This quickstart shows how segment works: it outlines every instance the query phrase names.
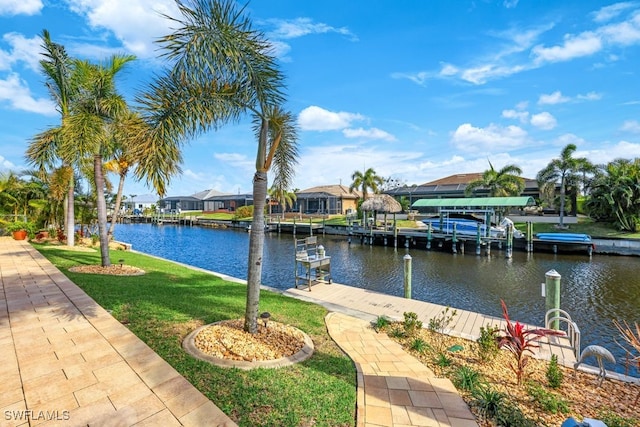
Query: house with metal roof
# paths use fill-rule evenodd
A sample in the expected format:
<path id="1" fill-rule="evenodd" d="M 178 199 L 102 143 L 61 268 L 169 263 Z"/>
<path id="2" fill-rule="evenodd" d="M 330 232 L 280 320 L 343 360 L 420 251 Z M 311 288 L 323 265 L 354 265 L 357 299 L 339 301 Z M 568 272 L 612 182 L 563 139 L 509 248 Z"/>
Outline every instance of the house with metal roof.
<path id="1" fill-rule="evenodd" d="M 357 211 L 357 203 L 361 195 L 359 191 L 350 192 L 348 186 L 341 185 L 331 185 L 317 186 L 296 192 L 296 202 L 292 210 L 307 214 L 345 214 Z"/>
<path id="2" fill-rule="evenodd" d="M 411 206 L 416 200 L 425 199 L 462 198 L 466 197 L 465 190 L 468 184 L 482 178 L 482 173 L 467 173 L 452 175 L 426 183 L 420 185 L 404 186 L 395 188 L 385 193 L 397 198 L 404 197 L 408 198 Z M 525 187 L 521 195 L 531 197 L 538 199 L 540 195 L 538 184 L 535 179 L 524 178 Z M 487 197 L 489 194 L 488 190 L 479 189 L 474 192 L 474 197 Z"/>
<path id="3" fill-rule="evenodd" d="M 160 209 L 164 210 L 164 212 L 189 211 L 204 211 L 204 200 L 209 199 L 217 195 L 224 194 L 214 190 L 204 190 L 188 196 L 174 196 L 166 197 L 160 200 L 159 205 Z"/>

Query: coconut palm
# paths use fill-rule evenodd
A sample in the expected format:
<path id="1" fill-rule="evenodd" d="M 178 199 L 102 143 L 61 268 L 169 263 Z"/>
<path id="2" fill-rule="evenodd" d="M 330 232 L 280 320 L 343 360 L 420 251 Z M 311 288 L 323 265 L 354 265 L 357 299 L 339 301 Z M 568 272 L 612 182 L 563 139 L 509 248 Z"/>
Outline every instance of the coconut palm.
<path id="1" fill-rule="evenodd" d="M 175 31 L 159 40 L 164 52 L 161 56 L 173 65 L 156 79 L 147 91 L 138 98 L 150 130 L 137 149 L 147 154 L 140 157 L 133 171 L 137 178 L 143 178 L 163 197 L 170 178 L 180 172 L 181 148 L 185 141 L 230 122 L 238 121 L 248 113 L 252 113 L 257 142 L 256 169 L 253 180 L 254 209 L 248 263 L 246 312 L 244 329 L 252 333 L 257 333 L 257 325 L 264 239 L 264 209 L 266 202 L 268 171 L 273 168 L 276 187 L 288 188 L 292 178 L 297 154 L 297 143 L 294 117 L 279 107 L 284 103 L 284 78 L 271 51 L 271 46 L 262 34 L 252 29 L 251 22 L 244 14 L 244 9 L 238 10 L 232 0 L 196 0 L 187 2 L 176 0 L 182 18 L 167 17 Z"/>
<path id="2" fill-rule="evenodd" d="M 283 219 L 287 208 L 292 208 L 294 204 L 297 199 L 295 192 L 285 189 L 277 188 L 273 184 L 268 193 L 270 197 L 274 199 L 281 206 L 282 210 L 281 214 Z"/>
<path id="3" fill-rule="evenodd" d="M 555 188 L 559 183 L 560 189 L 560 209 L 559 224 L 561 228 L 564 227 L 565 203 L 566 189 L 569 183 L 574 182 L 578 182 L 580 178 L 576 175 L 590 163 L 586 158 L 574 158 L 573 155 L 577 148 L 575 144 L 568 144 L 561 152 L 560 158 L 553 159 L 545 168 L 538 172 L 537 177 L 538 184 L 541 192 L 548 194 L 555 192 Z"/>
<path id="4" fill-rule="evenodd" d="M 479 189 L 484 189 L 488 191 L 490 197 L 498 197 L 519 196 L 525 188 L 524 179 L 520 176 L 522 172 L 521 168 L 515 165 L 507 165 L 499 170 L 495 169 L 490 161 L 489 163 L 490 168 L 483 172 L 482 177 L 469 183 L 465 189 L 465 194 L 469 196 Z"/>
<path id="5" fill-rule="evenodd" d="M 373 168 L 368 168 L 364 173 L 360 171 L 356 171 L 351 175 L 352 183 L 349 189 L 351 193 L 352 192 L 359 189 L 361 190 L 362 194 L 363 201 L 367 199 L 368 190 L 370 189 L 373 193 L 377 193 L 380 186 L 384 184 L 385 180 L 381 176 L 377 175 Z"/>
<path id="6" fill-rule="evenodd" d="M 125 99 L 115 90 L 115 77 L 128 62 L 136 58 L 129 55 L 114 55 L 104 64 L 95 64 L 82 60 L 73 60 L 72 79 L 77 92 L 70 106 L 68 115 L 62 128 L 62 141 L 74 141 L 74 144 L 63 143 L 60 148 L 63 158 L 71 158 L 75 152 L 82 158 L 93 158 L 93 173 L 96 195 L 96 201 L 102 266 L 110 266 L 106 203 L 105 196 L 105 177 L 103 169 L 103 159 L 110 159 L 114 152 L 113 137 L 114 127 L 123 113 L 127 112 Z"/>
<path id="7" fill-rule="evenodd" d="M 53 42 L 48 31 L 44 29 L 41 36 L 43 43 L 43 59 L 39 62 L 46 79 L 45 83 L 61 117 L 61 126 L 51 128 L 33 137 L 26 152 L 27 162 L 43 171 L 57 167 L 57 162 L 62 161 L 62 167 L 70 168 L 77 159 L 76 153 L 68 150 L 68 157 L 63 157 L 60 149 L 63 144 L 72 142 L 63 140 L 61 130 L 69 111 L 69 107 L 75 91 L 71 77 L 72 67 L 72 60 L 67 54 L 64 46 Z M 70 178 L 67 183 L 66 202 L 64 209 L 64 227 L 67 245 L 74 246 L 75 221 L 74 204 L 75 182 L 73 173 L 66 175 Z"/>

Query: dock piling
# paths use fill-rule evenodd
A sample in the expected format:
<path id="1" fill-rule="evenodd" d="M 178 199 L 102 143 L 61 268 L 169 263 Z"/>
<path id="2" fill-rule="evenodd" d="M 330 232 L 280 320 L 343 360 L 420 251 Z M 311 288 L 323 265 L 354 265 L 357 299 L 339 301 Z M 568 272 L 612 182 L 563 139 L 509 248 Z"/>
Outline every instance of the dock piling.
<path id="1" fill-rule="evenodd" d="M 411 281 L 412 271 L 412 258 L 408 253 L 403 257 L 404 263 L 404 296 L 407 300 L 412 298 L 412 291 L 411 287 L 412 285 Z"/>
<path id="2" fill-rule="evenodd" d="M 560 310 L 560 298 L 561 276 L 558 272 L 552 269 L 545 274 L 545 303 L 546 313 L 550 310 Z M 559 320 L 554 320 L 551 324 L 551 329 L 558 330 L 559 328 Z"/>

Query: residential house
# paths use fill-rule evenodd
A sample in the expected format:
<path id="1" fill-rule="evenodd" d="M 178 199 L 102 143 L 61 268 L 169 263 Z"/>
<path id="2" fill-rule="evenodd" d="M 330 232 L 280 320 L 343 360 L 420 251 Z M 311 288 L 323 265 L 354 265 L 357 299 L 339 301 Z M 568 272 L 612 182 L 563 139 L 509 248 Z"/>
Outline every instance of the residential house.
<path id="1" fill-rule="evenodd" d="M 360 192 L 350 192 L 348 187 L 341 185 L 325 185 L 323 186 L 318 186 L 296 192 L 296 201 L 293 210 L 301 213 L 310 214 L 345 214 L 357 211 L 357 203 L 360 196 Z"/>

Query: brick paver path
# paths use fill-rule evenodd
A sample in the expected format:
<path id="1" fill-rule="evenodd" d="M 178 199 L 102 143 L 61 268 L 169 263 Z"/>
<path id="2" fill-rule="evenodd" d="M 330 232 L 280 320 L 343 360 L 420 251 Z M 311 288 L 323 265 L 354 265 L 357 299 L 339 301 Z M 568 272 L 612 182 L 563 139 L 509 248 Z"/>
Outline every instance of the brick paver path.
<path id="1" fill-rule="evenodd" d="M 0 426 L 188 426 L 232 426 L 236 424 L 165 361 L 88 296 L 26 242 L 0 236 L 0 361 Z"/>
<path id="2" fill-rule="evenodd" d="M 331 336 L 355 363 L 357 370 L 357 427 L 392 426 L 435 426 L 468 427 L 477 426 L 475 418 L 449 379 L 436 378 L 431 370 L 418 360 L 403 350 L 401 346 L 386 335 L 376 333 L 367 321 L 332 311 L 326 318 L 327 327 Z"/>

